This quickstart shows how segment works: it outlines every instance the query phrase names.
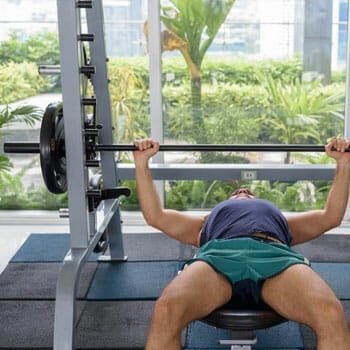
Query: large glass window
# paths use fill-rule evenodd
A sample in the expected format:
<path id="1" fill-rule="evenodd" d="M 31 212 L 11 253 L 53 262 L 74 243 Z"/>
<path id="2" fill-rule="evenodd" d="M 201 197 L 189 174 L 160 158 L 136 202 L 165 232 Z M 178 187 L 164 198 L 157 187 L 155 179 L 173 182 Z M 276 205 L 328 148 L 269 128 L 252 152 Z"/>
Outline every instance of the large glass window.
<path id="1" fill-rule="evenodd" d="M 187 143 L 249 143 L 318 144 L 325 143 L 328 137 L 344 133 L 345 89 L 345 66 L 347 15 L 347 4 L 342 2 L 291 0 L 249 0 L 207 2 L 191 7 L 191 2 L 182 1 L 178 9 L 169 1 L 162 1 L 163 49 L 163 72 L 164 78 L 163 93 L 165 109 L 164 118 L 164 132 L 167 139 Z M 267 161 L 294 162 L 301 157 L 282 154 L 244 154 L 247 161 Z"/>
<path id="2" fill-rule="evenodd" d="M 115 143 L 131 143 L 134 138 L 154 135 L 165 143 L 248 144 L 324 144 L 329 137 L 344 134 L 346 112 L 346 83 L 348 32 L 348 0 L 223 0 L 201 1 L 177 0 L 159 0 L 161 50 L 149 51 L 159 36 L 149 35 L 150 24 L 155 25 L 147 0 L 104 0 L 104 23 L 110 83 L 111 100 L 115 129 Z M 2 54 L 1 69 L 13 62 L 20 64 L 32 60 L 34 65 L 56 63 L 52 56 L 55 49 L 47 44 L 37 47 L 37 35 L 57 33 L 56 0 L 4 0 L 0 17 L 0 50 L 14 48 L 12 54 Z M 256 164 L 277 166 L 320 163 L 325 164 L 330 161 L 321 153 L 250 152 L 216 153 L 169 152 L 163 155 L 165 162 L 188 164 L 218 163 L 251 165 L 254 173 Z M 182 207 L 211 205 L 226 195 L 230 188 L 243 181 L 242 177 L 225 184 L 214 181 L 178 184 L 173 180 L 166 182 L 167 204 L 177 206 L 181 195 L 181 187 L 192 198 L 199 199 Z M 277 184 L 268 178 L 266 182 L 246 182 L 254 185 L 257 191 L 267 196 L 273 193 L 299 193 L 303 191 L 323 191 L 324 183 L 318 185 L 287 183 L 296 187 L 288 192 L 281 178 Z M 3 99 L 2 103 L 10 103 L 37 95 L 57 99 L 60 87 L 57 78 L 38 84 L 40 78 L 30 78 L 36 88 L 7 100 Z M 159 94 L 160 112 L 155 113 L 150 108 L 150 100 Z M 161 59 L 161 64 L 152 71 L 149 67 L 156 53 Z M 46 49 L 39 58 L 28 53 Z M 23 140 L 12 133 L 12 139 Z M 159 86 L 155 77 L 160 72 Z M 7 91 L 20 91 L 17 86 Z M 116 155 L 126 161 L 125 155 Z M 313 203 L 319 199 L 313 194 Z M 163 126 L 155 132 L 156 125 Z M 20 83 L 23 88 L 29 85 Z"/>

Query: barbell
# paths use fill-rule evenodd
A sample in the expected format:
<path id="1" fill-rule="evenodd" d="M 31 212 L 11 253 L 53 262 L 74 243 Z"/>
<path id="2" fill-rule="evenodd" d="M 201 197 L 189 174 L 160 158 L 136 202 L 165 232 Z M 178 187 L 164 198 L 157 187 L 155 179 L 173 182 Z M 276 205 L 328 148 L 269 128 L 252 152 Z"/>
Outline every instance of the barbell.
<path id="1" fill-rule="evenodd" d="M 40 132 L 40 143 L 24 142 L 10 142 L 4 143 L 4 153 L 39 153 L 42 173 L 45 184 L 50 192 L 57 194 L 66 192 L 67 188 L 65 140 L 62 103 L 50 103 L 45 110 L 42 120 Z M 196 152 L 321 152 L 325 151 L 325 145 L 291 144 L 191 144 L 181 145 L 161 144 L 159 150 L 164 152 L 171 151 L 185 152 L 189 151 Z M 85 134 L 86 154 L 87 165 L 96 164 L 95 157 L 97 152 L 103 152 L 134 151 L 138 149 L 135 145 L 119 144 L 97 144 L 96 141 L 99 132 L 97 127 L 87 126 L 84 131 Z M 350 152 L 350 148 L 345 151 Z"/>

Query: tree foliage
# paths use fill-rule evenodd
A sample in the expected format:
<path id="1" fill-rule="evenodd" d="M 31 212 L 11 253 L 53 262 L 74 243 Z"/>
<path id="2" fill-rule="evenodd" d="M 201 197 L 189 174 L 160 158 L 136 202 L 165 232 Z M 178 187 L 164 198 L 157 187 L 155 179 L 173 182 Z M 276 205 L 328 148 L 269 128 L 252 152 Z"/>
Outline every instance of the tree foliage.
<path id="1" fill-rule="evenodd" d="M 193 140 L 200 143 L 207 142 L 203 137 L 203 117 L 201 109 L 201 66 L 205 55 L 208 49 L 215 38 L 221 26 L 225 20 L 235 1 L 236 0 L 170 0 L 173 6 L 166 6 L 162 7 L 162 12 L 161 19 L 167 29 L 162 34 L 162 42 L 163 50 L 171 51 L 176 49 L 180 51 L 186 62 L 190 76 L 191 86 L 191 94 L 192 112 L 196 127 L 200 132 L 193 131 L 192 136 Z"/>
<path id="2" fill-rule="evenodd" d="M 24 40 L 16 33 L 12 33 L 8 39 L 0 43 L 0 65 L 10 62 L 18 63 L 31 62 L 38 64 L 59 64 L 59 45 L 57 33 L 49 32 L 44 32 L 29 36 L 29 37 Z"/>

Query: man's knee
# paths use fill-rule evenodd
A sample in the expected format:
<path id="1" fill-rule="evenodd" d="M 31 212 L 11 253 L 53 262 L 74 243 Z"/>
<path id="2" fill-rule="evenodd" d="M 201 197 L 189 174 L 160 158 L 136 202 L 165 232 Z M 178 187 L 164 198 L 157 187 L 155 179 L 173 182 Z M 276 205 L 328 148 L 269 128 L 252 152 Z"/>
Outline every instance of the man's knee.
<path id="1" fill-rule="evenodd" d="M 184 326 L 183 322 L 185 310 L 181 305 L 181 298 L 174 296 L 170 296 L 165 293 L 163 293 L 156 302 L 154 309 L 153 317 L 153 321 L 160 323 L 164 327 L 170 326 L 180 330 Z"/>
<path id="2" fill-rule="evenodd" d="M 322 303 L 319 304 L 319 307 L 315 308 L 316 316 L 316 326 L 319 330 L 328 331 L 331 329 L 337 330 L 338 328 L 346 326 L 346 321 L 343 307 L 340 301 L 335 297 L 326 300 L 322 300 Z"/>

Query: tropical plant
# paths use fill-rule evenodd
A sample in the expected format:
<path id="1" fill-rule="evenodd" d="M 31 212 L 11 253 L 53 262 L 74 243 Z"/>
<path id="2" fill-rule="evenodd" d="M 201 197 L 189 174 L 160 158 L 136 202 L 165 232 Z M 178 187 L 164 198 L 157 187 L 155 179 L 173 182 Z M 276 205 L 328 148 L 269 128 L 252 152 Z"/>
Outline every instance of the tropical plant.
<path id="1" fill-rule="evenodd" d="M 163 6 L 162 11 L 161 20 L 167 29 L 162 32 L 162 46 L 164 51 L 168 51 L 179 50 L 184 58 L 188 67 L 191 83 L 191 91 L 193 122 L 194 124 L 192 135 L 194 141 L 201 143 L 206 142 L 203 138 L 204 133 L 197 131 L 203 129 L 203 117 L 201 109 L 201 67 L 205 54 L 212 43 L 222 24 L 225 20 L 235 1 L 236 0 L 170 0 L 173 6 Z"/>
<path id="2" fill-rule="evenodd" d="M 269 105 L 267 109 L 266 114 L 262 116 L 261 120 L 272 132 L 271 136 L 280 143 L 287 144 L 308 143 L 312 142 L 321 143 L 320 132 L 318 126 L 325 116 L 333 115 L 340 119 L 344 119 L 343 112 L 344 106 L 342 93 L 335 93 L 329 96 L 317 93 L 322 85 L 321 79 L 307 82 L 302 82 L 297 77 L 292 83 L 285 83 L 281 79 L 275 80 L 268 76 L 263 76 L 258 74 L 258 78 L 263 86 L 266 90 Z M 290 153 L 287 153 L 285 163 L 290 163 Z"/>
<path id="3" fill-rule="evenodd" d="M 33 126 L 35 122 L 41 119 L 42 115 L 42 110 L 36 106 L 28 105 L 19 106 L 15 107 L 11 107 L 8 105 L 4 105 L 6 106 L 0 107 L 0 138 L 8 134 L 10 132 L 1 130 L 6 126 L 14 125 L 12 124 L 17 123 L 24 123 L 30 126 Z M 8 157 L 4 154 L 0 154 L 0 174 L 7 171 L 11 168 L 11 164 Z"/>
<path id="4" fill-rule="evenodd" d="M 0 209 L 12 209 L 10 205 L 18 205 L 19 203 L 23 203 L 22 199 L 23 199 L 24 190 L 22 182 L 20 176 L 11 174 L 7 172 L 0 172 Z"/>
<path id="5" fill-rule="evenodd" d="M 143 134 L 142 128 L 138 127 L 138 120 L 135 115 L 141 111 L 137 106 L 137 101 L 142 101 L 144 96 L 147 94 L 147 89 L 140 75 L 131 68 L 127 66 L 119 66 L 109 68 L 109 77 L 111 81 L 116 82 L 116 84 L 110 84 L 110 89 L 113 112 L 113 123 L 116 127 L 114 129 L 114 137 L 118 142 L 123 143 L 131 142 L 136 137 L 147 136 Z M 135 95 L 137 94 L 139 95 L 136 102 Z"/>

